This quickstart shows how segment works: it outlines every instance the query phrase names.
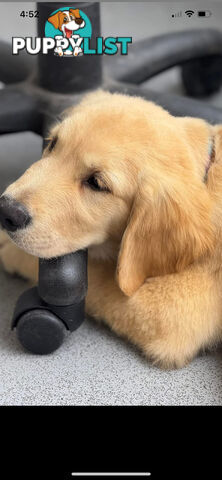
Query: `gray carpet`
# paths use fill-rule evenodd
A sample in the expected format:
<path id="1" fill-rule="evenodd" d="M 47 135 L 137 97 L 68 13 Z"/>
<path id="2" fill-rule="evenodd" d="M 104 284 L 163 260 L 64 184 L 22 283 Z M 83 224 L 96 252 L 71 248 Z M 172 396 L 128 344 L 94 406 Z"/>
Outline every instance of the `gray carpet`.
<path id="1" fill-rule="evenodd" d="M 104 326 L 98 325 L 93 320 L 88 320 L 75 332 L 67 337 L 60 350 L 46 357 L 35 356 L 23 351 L 16 338 L 15 332 L 10 332 L 10 322 L 16 299 L 26 287 L 25 282 L 17 278 L 13 278 L 0 271 L 0 304 L 1 308 L 0 321 L 0 405 L 222 405 L 222 350 L 218 349 L 200 356 L 184 369 L 173 371 L 162 371 L 150 365 L 135 348 L 118 338 Z M 30 133 L 0 136 L 0 190 L 20 174 L 30 164 L 39 158 L 41 151 L 41 139 Z M 105 36 L 112 34 L 112 18 L 119 21 L 121 35 L 132 34 L 134 38 L 140 38 L 145 35 L 154 33 L 154 25 L 158 26 L 160 33 L 172 29 L 171 19 L 167 24 L 166 18 L 169 13 L 166 7 L 160 10 L 157 4 L 153 11 L 153 21 L 148 22 L 151 16 L 144 14 L 145 4 L 137 3 L 137 7 L 142 23 L 133 22 L 134 3 L 127 7 L 127 14 L 124 4 L 114 5 L 110 3 L 102 7 L 104 31 Z M 150 81 L 152 88 L 161 91 L 183 92 L 178 69 L 173 69 Z M 222 92 L 207 100 L 213 104 L 222 106 Z M 212 18 L 211 26 L 215 25 L 221 29 L 218 14 Z M 0 15 L 0 25 L 5 16 Z M 192 20 L 194 27 L 198 20 Z M 18 5 L 19 12 L 22 7 Z M 179 29 L 178 24 L 174 29 Z"/>
<path id="2" fill-rule="evenodd" d="M 24 283 L 19 280 L 9 278 L 1 273 L 0 277 L 1 289 L 0 358 L 1 368 L 0 405 L 222 405 L 222 399 L 221 375 L 222 369 L 222 352 L 209 353 L 196 359 L 190 366 L 181 370 L 166 372 L 153 367 L 133 348 L 115 336 L 105 327 L 96 325 L 93 321 L 87 321 L 73 334 L 68 335 L 65 343 L 57 352 L 46 357 L 40 357 L 25 353 L 17 342 L 15 334 L 10 332 L 10 320 L 15 300 L 24 288 Z"/>

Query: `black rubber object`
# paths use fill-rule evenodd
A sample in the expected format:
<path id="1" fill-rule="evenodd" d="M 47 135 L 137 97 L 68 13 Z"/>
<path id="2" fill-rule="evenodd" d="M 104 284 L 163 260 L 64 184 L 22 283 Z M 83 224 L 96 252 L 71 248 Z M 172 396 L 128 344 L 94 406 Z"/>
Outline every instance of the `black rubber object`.
<path id="1" fill-rule="evenodd" d="M 63 342 L 66 329 L 62 321 L 51 312 L 49 310 L 38 309 L 34 310 L 31 310 L 22 315 L 18 322 L 16 330 L 17 336 L 20 342 L 25 349 L 35 354 L 49 354 L 59 348 Z"/>
<path id="2" fill-rule="evenodd" d="M 0 42 L 0 52 L 1 56 L 0 69 L 0 78 L 2 82 L 8 84 L 12 83 L 20 82 L 24 80 L 32 73 L 36 63 L 36 56 L 29 55 L 25 50 L 22 50 L 19 55 L 12 55 L 12 47 L 11 43 L 8 43 L 2 40 Z"/>
<path id="3" fill-rule="evenodd" d="M 85 297 L 87 289 L 87 255 L 86 251 L 77 251 L 77 252 L 60 257 L 46 260 L 40 259 L 39 264 L 39 283 L 38 290 L 40 296 L 46 303 L 58 306 L 66 306 L 81 302 Z"/>
<path id="4" fill-rule="evenodd" d="M 134 42 L 130 45 L 128 55 L 115 55 L 110 58 L 105 58 L 105 63 L 106 71 L 110 76 L 116 80 L 133 84 L 139 84 L 166 70 L 175 66 L 182 65 L 196 59 L 201 59 L 212 56 L 222 56 L 222 32 L 218 30 L 207 28 L 209 29 L 196 29 L 179 32 L 172 32 L 162 35 L 144 39 Z"/>
<path id="5" fill-rule="evenodd" d="M 217 55 L 212 57 L 205 57 L 200 59 L 196 59 L 189 62 L 183 65 L 181 73 L 182 75 L 182 79 L 186 93 L 190 96 L 195 97 L 205 97 L 210 95 L 218 91 L 222 84 L 222 56 Z"/>
<path id="6" fill-rule="evenodd" d="M 84 299 L 71 305 L 58 306 L 50 304 L 48 304 L 41 299 L 38 292 L 38 288 L 34 287 L 26 291 L 21 295 L 17 301 L 13 316 L 12 323 L 12 329 L 16 328 L 19 320 L 25 313 L 29 311 L 38 309 L 49 310 L 55 314 L 64 324 L 67 330 L 74 331 L 80 326 L 84 319 Z"/>
<path id="7" fill-rule="evenodd" d="M 84 307 L 87 288 L 87 250 L 77 251 L 77 252 L 60 257 L 47 260 L 40 260 L 39 265 L 39 285 L 24 292 L 18 299 L 15 309 L 12 322 L 12 329 L 16 328 L 18 338 L 23 346 L 25 348 L 33 353 L 40 354 L 47 354 L 51 353 L 59 347 L 63 342 L 65 330 L 74 331 L 81 325 L 85 317 Z"/>

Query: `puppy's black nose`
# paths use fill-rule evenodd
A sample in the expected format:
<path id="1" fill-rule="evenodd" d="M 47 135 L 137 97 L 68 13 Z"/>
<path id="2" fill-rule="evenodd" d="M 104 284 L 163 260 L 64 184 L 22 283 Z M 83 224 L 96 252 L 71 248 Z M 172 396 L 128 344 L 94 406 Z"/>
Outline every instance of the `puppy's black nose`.
<path id="1" fill-rule="evenodd" d="M 83 23 L 83 18 L 79 17 L 81 18 L 75 18 L 75 23 L 79 25 L 81 25 L 82 21 Z"/>
<path id="2" fill-rule="evenodd" d="M 7 196 L 2 196 L 0 199 L 0 222 L 3 228 L 9 231 L 13 232 L 19 229 L 25 228 L 31 221 L 31 217 L 25 206 L 13 199 Z"/>

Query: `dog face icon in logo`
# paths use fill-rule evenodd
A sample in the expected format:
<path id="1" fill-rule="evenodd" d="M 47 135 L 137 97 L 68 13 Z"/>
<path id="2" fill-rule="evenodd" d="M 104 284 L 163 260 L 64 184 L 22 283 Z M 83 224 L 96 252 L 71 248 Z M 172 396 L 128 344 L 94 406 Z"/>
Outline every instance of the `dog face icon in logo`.
<path id="1" fill-rule="evenodd" d="M 62 8 L 52 13 L 48 18 L 45 28 L 45 35 L 48 37 L 52 37 L 60 41 L 61 46 L 57 46 L 54 50 L 54 55 L 65 56 L 77 56 L 82 55 L 82 50 L 81 46 L 82 38 L 81 32 L 77 33 L 80 29 L 87 30 L 84 35 L 85 37 L 90 27 L 91 31 L 91 25 L 87 17 L 77 8 Z M 85 20 L 83 16 L 87 18 L 89 24 L 87 29 L 83 28 L 87 26 Z M 60 35 L 57 34 L 59 31 Z"/>

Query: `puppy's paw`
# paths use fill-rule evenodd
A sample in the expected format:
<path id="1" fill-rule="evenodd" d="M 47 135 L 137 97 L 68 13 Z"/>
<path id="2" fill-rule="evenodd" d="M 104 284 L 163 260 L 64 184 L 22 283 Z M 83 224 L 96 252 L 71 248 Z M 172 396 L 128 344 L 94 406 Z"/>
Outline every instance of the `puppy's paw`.
<path id="1" fill-rule="evenodd" d="M 7 239 L 1 236 L 0 241 L 0 260 L 3 266 L 4 270 L 8 273 L 12 275 L 18 275 L 32 282 L 32 283 L 36 283 L 38 279 L 38 259 L 28 254 L 22 250 L 18 248 L 15 244 L 11 242 L 10 238 L 6 235 Z"/>
<path id="2" fill-rule="evenodd" d="M 187 341 L 187 345 L 181 345 L 180 347 L 173 342 L 172 339 L 158 339 L 155 341 L 150 343 L 144 348 L 144 352 L 147 357 L 151 360 L 153 364 L 164 370 L 179 369 L 187 366 L 197 352 L 193 349 L 191 345 Z"/>

